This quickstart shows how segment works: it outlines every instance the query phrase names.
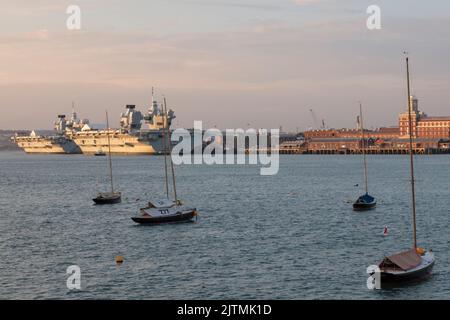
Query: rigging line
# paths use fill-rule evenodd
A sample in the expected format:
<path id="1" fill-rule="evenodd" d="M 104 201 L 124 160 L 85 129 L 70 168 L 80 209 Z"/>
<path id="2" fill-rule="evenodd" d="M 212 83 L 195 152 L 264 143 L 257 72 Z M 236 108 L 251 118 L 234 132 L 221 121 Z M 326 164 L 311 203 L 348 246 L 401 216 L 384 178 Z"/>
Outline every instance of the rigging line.
<path id="1" fill-rule="evenodd" d="M 162 136 L 163 148 L 164 158 L 165 178 L 165 186 L 166 196 L 168 200 L 169 198 L 169 192 L 168 175 L 167 156 L 168 150 L 167 152 L 166 138 L 165 127 L 164 122 L 165 120 L 163 115 L 163 125 Z M 164 109 L 162 111 L 164 114 Z"/>
<path id="2" fill-rule="evenodd" d="M 365 189 L 367 195 L 368 193 L 368 170 L 367 165 L 366 152 L 365 147 L 366 149 L 365 137 L 363 121 L 362 109 L 362 105 L 360 101 L 360 124 L 362 139 L 362 144 L 361 142 L 362 148 L 363 157 L 364 165 L 364 169 L 365 185 Z"/>
<path id="3" fill-rule="evenodd" d="M 172 159 L 172 151 L 169 127 L 167 113 L 167 108 L 166 99 L 164 96 L 164 113 L 165 121 L 163 121 L 165 128 L 166 126 L 168 148 L 169 152 L 169 161 L 171 168 L 172 177 L 173 181 L 173 191 L 174 193 L 175 203 L 178 204 L 178 200 L 177 196 L 176 185 L 174 169 L 174 167 Z"/>
<path id="4" fill-rule="evenodd" d="M 109 166 L 109 170 L 111 186 L 111 192 L 113 195 L 114 191 L 113 177 L 112 164 L 111 152 L 110 135 L 110 131 L 109 124 L 108 113 L 106 110 L 107 133 L 108 149 Z"/>
<path id="5" fill-rule="evenodd" d="M 416 224 L 416 199 L 415 192 L 414 169 L 414 162 L 413 141 L 413 137 L 412 114 L 412 106 L 410 86 L 409 60 L 409 56 L 406 57 L 407 77 L 408 104 L 409 133 L 409 152 L 410 158 L 411 180 L 412 206 L 413 226 L 413 248 L 416 249 L 417 247 Z"/>

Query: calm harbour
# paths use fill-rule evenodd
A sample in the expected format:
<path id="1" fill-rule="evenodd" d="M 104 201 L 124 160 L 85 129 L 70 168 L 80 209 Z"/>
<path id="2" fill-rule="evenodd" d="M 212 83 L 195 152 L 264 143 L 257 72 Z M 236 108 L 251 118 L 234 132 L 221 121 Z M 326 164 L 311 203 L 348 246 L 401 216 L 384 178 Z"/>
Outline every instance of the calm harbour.
<path id="1" fill-rule="evenodd" d="M 389 290 L 368 290 L 366 268 L 381 261 L 383 256 L 412 246 L 409 171 L 408 155 L 368 155 L 370 193 L 378 199 L 378 208 L 369 212 L 352 212 L 352 203 L 363 191 L 361 155 L 280 155 L 280 172 L 273 176 L 261 176 L 258 165 L 184 165 L 175 167 L 179 197 L 199 210 L 199 220 L 195 223 L 148 226 L 137 225 L 129 218 L 149 200 L 163 198 L 163 156 L 113 157 L 115 181 L 123 195 L 123 202 L 117 205 L 95 206 L 92 201 L 99 187 L 107 190 L 106 158 L 77 155 L 27 155 L 21 152 L 0 152 L 0 298 L 5 299 L 450 299 L 450 261 L 449 244 L 450 199 L 448 190 L 450 155 L 416 155 L 418 245 L 432 248 L 437 260 L 431 279 L 418 284 Z M 81 269 L 81 290 L 68 290 L 66 268 L 77 264 Z M 117 266 L 113 258 L 118 255 L 124 256 L 124 264 Z M 383 236 L 383 227 L 388 226 L 389 236 Z"/>

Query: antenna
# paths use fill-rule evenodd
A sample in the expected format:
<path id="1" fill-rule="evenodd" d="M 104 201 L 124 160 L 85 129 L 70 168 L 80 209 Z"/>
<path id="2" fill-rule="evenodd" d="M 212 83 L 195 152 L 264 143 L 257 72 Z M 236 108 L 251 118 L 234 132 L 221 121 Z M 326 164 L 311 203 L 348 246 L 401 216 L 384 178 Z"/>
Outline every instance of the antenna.
<path id="1" fill-rule="evenodd" d="M 72 102 L 72 122 L 75 122 L 77 119 L 77 115 L 75 111 L 75 104 L 73 100 Z"/>
<path id="2" fill-rule="evenodd" d="M 152 100 L 151 104 L 153 107 L 154 97 L 154 88 L 152 85 Z"/>

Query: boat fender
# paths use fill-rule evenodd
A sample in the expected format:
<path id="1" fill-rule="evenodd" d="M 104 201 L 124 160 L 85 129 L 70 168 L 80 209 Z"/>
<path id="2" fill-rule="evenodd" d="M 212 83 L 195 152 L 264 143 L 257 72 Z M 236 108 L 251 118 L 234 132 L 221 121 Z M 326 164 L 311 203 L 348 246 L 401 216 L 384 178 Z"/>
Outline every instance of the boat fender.
<path id="1" fill-rule="evenodd" d="M 416 251 L 419 255 L 423 256 L 425 254 L 426 250 L 423 248 L 418 247 L 417 249 L 416 247 Z"/>

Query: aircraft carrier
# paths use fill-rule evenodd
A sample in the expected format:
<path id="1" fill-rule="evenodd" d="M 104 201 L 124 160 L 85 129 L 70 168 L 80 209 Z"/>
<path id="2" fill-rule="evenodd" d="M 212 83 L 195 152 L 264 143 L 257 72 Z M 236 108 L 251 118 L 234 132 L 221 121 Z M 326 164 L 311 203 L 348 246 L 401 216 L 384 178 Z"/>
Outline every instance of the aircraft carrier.
<path id="1" fill-rule="evenodd" d="M 90 155 L 108 151 L 108 134 L 110 139 L 111 149 L 111 154 L 133 155 L 150 154 L 160 154 L 163 150 L 162 137 L 165 124 L 165 119 L 162 106 L 152 98 L 152 104 L 145 115 L 136 110 L 136 105 L 127 105 L 125 112 L 121 114 L 120 121 L 120 128 L 116 129 L 96 129 L 91 127 L 88 119 L 78 119 L 76 112 L 73 110 L 71 117 L 68 121 L 65 115 L 59 115 L 57 120 L 54 123 L 54 135 L 42 136 L 33 131 L 28 135 L 20 135 L 16 134 L 12 139 L 15 143 L 27 153 L 79 154 L 81 153 Z M 174 110 L 167 110 L 167 124 L 170 128 L 172 121 L 175 117 Z"/>

